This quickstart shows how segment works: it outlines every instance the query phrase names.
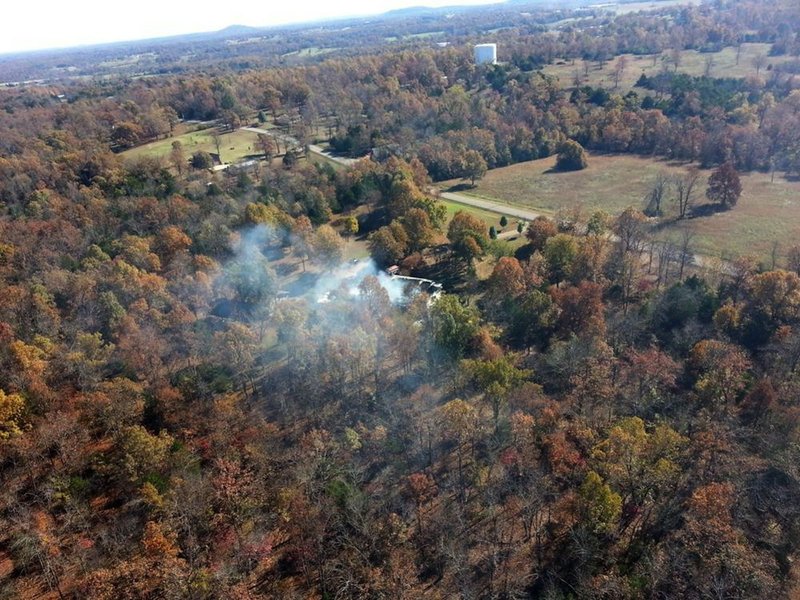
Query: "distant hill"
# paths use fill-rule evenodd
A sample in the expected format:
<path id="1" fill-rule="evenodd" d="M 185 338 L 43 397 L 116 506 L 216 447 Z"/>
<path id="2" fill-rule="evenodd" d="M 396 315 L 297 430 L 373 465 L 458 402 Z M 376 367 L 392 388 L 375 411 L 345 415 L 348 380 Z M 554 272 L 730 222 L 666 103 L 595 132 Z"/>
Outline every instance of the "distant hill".
<path id="1" fill-rule="evenodd" d="M 227 27 L 216 32 L 213 32 L 212 35 L 229 36 L 235 36 L 259 33 L 263 31 L 261 28 L 257 27 L 235 24 Z"/>

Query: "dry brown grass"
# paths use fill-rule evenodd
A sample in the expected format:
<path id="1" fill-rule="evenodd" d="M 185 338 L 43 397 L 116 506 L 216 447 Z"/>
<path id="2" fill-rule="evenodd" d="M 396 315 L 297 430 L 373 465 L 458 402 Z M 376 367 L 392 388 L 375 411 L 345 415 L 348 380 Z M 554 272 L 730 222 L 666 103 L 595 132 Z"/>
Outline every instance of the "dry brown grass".
<path id="1" fill-rule="evenodd" d="M 630 205 L 642 209 L 645 197 L 659 172 L 674 176 L 684 171 L 685 165 L 666 161 L 629 155 L 590 155 L 588 168 L 582 171 L 563 173 L 553 172 L 554 157 L 491 170 L 474 190 L 466 190 L 464 194 L 550 211 L 580 207 L 586 216 L 597 210 L 603 210 L 612 215 L 617 214 Z M 683 229 L 690 228 L 695 234 L 696 251 L 712 256 L 737 256 L 749 254 L 764 258 L 770 255 L 774 241 L 779 243 L 783 253 L 800 238 L 800 182 L 790 181 L 778 174 L 772 183 L 770 174 L 756 173 L 742 174 L 743 193 L 738 205 L 730 211 L 673 222 L 669 214 L 664 218 L 666 225 L 656 234 L 662 237 L 679 238 Z M 706 181 L 711 171 L 704 170 L 695 195 L 696 203 L 705 203 Z M 668 212 L 674 210 L 674 204 L 669 197 L 665 207 Z"/>
<path id="2" fill-rule="evenodd" d="M 756 75 L 756 70 L 753 64 L 754 57 L 760 54 L 768 55 L 771 45 L 762 43 L 742 44 L 741 54 L 737 65 L 736 57 L 737 51 L 735 47 L 728 47 L 717 53 L 703 53 L 693 50 L 682 50 L 678 72 L 696 76 L 704 76 L 706 69 L 706 61 L 709 57 L 714 60 L 709 75 L 713 77 L 743 78 Z M 546 74 L 557 76 L 563 87 L 573 87 L 576 73 L 581 77 L 581 85 L 601 86 L 611 90 L 614 86 L 614 73 L 618 57 L 604 63 L 600 68 L 596 62 L 589 63 L 588 76 L 584 75 L 584 64 L 581 60 L 571 61 L 557 60 L 555 64 L 546 66 L 543 70 Z M 638 56 L 626 54 L 627 65 L 623 72 L 619 85 L 619 91 L 624 93 L 632 89 L 642 73 L 652 76 L 665 69 L 675 70 L 670 60 L 671 54 L 668 50 L 660 54 Z M 774 66 L 790 60 L 791 56 L 768 57 L 767 63 Z M 762 68 L 759 76 L 764 77 L 767 72 L 766 68 Z"/>

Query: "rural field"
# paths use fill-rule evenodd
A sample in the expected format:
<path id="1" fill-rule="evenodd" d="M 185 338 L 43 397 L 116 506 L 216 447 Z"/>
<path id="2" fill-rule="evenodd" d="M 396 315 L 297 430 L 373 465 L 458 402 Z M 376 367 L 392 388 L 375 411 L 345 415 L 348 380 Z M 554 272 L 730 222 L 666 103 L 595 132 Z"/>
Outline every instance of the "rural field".
<path id="1" fill-rule="evenodd" d="M 550 212 L 579 206 L 586 215 L 599 209 L 613 215 L 630 206 L 642 208 L 645 198 L 658 174 L 676 175 L 684 171 L 685 166 L 665 161 L 626 155 L 591 155 L 589 159 L 589 167 L 582 171 L 562 173 L 554 172 L 555 157 L 522 163 L 489 171 L 474 189 L 461 192 L 466 195 L 514 204 Z M 783 253 L 794 243 L 800 233 L 800 182 L 787 180 L 777 174 L 772 183 L 770 174 L 756 173 L 741 174 L 743 193 L 734 210 L 673 222 L 669 221 L 674 207 L 669 196 L 665 208 L 667 214 L 664 218 L 669 224 L 660 231 L 659 236 L 678 238 L 685 227 L 695 234 L 695 251 L 712 256 L 738 256 L 750 254 L 763 258 L 771 253 L 774 240 L 779 243 Z M 703 170 L 694 205 L 706 203 L 705 192 L 709 170 Z M 461 182 L 455 180 L 441 184 L 443 189 Z"/>
<path id="2" fill-rule="evenodd" d="M 753 64 L 755 57 L 762 55 L 767 57 L 766 66 L 760 70 L 760 76 L 764 76 L 769 65 L 775 66 L 792 59 L 787 56 L 768 57 L 771 45 L 766 43 L 747 43 L 742 45 L 738 63 L 736 57 L 738 50 L 734 47 L 727 47 L 717 53 L 702 53 L 695 50 L 685 50 L 680 53 L 678 72 L 700 77 L 706 73 L 706 60 L 713 60 L 709 72 L 710 76 L 721 78 L 742 78 L 756 75 L 756 69 Z M 596 62 L 590 62 L 587 76 L 583 61 L 578 60 L 574 61 L 556 60 L 555 64 L 545 66 L 543 72 L 557 77 L 563 87 L 573 87 L 576 73 L 580 74 L 582 85 L 601 86 L 611 90 L 614 86 L 614 72 L 619 56 L 600 65 Z M 625 91 L 632 89 L 642 73 L 652 76 L 665 69 L 674 70 L 671 53 L 666 52 L 656 55 L 622 55 L 628 61 L 620 80 L 619 89 Z"/>
<path id="3" fill-rule="evenodd" d="M 632 12 L 661 9 L 671 7 L 689 5 L 699 5 L 701 0 L 652 0 L 649 1 L 618 3 L 609 8 L 617 14 L 624 14 Z"/>
<path id="4" fill-rule="evenodd" d="M 145 144 L 125 151 L 120 155 L 130 158 L 166 156 L 171 151 L 173 141 L 180 141 L 182 145 L 187 158 L 197 151 L 205 151 L 211 153 L 216 153 L 216 147 L 213 139 L 214 127 L 202 130 L 190 132 Z M 226 163 L 236 162 L 254 154 L 259 154 L 257 147 L 257 134 L 249 131 L 237 130 L 219 135 L 221 140 L 220 147 L 222 161 Z"/>

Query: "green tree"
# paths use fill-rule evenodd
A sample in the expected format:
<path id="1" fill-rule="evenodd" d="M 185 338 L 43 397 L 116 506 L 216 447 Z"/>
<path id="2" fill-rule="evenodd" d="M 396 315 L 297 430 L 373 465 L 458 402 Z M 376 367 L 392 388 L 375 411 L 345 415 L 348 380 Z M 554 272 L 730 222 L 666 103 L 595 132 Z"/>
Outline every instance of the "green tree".
<path id="1" fill-rule="evenodd" d="M 543 253 L 548 265 L 552 282 L 558 283 L 569 277 L 574 262 L 579 250 L 577 242 L 574 236 L 567 234 L 558 234 L 547 240 Z"/>
<path id="2" fill-rule="evenodd" d="M 480 326 L 480 319 L 476 309 L 463 304 L 458 296 L 443 293 L 436 301 L 431 308 L 430 314 L 434 340 L 451 358 L 459 358 L 465 355 L 473 339 L 478 333 Z"/>
<path id="3" fill-rule="evenodd" d="M 499 417 L 502 406 L 506 403 L 509 392 L 530 377 L 532 373 L 530 370 L 520 369 L 514 365 L 513 357 L 507 355 L 494 360 L 465 360 L 463 366 L 465 371 L 472 382 L 483 395 L 485 400 L 491 405 L 495 430 L 499 428 Z"/>
<path id="4" fill-rule="evenodd" d="M 537 289 L 533 289 L 522 297 L 518 302 L 514 304 L 509 332 L 515 342 L 525 348 L 529 348 L 533 346 L 545 347 L 553 332 L 558 318 L 558 310 L 549 294 Z"/>
<path id="5" fill-rule="evenodd" d="M 463 211 L 458 211 L 454 216 L 449 226 L 447 236 L 451 243 L 454 253 L 463 260 L 468 263 L 485 252 L 489 241 L 485 233 L 485 225 L 481 220 Z"/>
<path id="6" fill-rule="evenodd" d="M 191 160 L 191 166 L 195 169 L 201 170 L 204 169 L 210 169 L 213 165 L 213 161 L 211 156 L 208 152 L 202 151 L 197 151 L 192 155 Z"/>
<path id="7" fill-rule="evenodd" d="M 359 231 L 359 224 L 357 218 L 353 216 L 347 217 L 344 222 L 344 230 L 345 234 L 349 237 L 355 236 Z"/>
<path id="8" fill-rule="evenodd" d="M 573 140 L 567 140 L 559 146 L 555 169 L 561 171 L 572 171 L 585 169 L 588 165 L 586 153 L 583 147 L 577 142 Z"/>
<path id="9" fill-rule="evenodd" d="M 667 486 L 675 482 L 681 471 L 679 463 L 688 440 L 666 425 L 658 425 L 648 433 L 644 421 L 638 417 L 629 417 L 617 423 L 609 432 L 606 438 L 594 447 L 591 455 L 598 468 L 615 487 L 621 491 L 625 503 L 639 508 L 657 501 Z"/>
<path id="10" fill-rule="evenodd" d="M 595 533 L 606 533 L 612 531 L 621 515 L 622 501 L 620 495 L 612 491 L 609 485 L 603 482 L 602 478 L 594 471 L 590 471 L 587 475 L 578 492 L 580 513 L 588 528 Z"/>

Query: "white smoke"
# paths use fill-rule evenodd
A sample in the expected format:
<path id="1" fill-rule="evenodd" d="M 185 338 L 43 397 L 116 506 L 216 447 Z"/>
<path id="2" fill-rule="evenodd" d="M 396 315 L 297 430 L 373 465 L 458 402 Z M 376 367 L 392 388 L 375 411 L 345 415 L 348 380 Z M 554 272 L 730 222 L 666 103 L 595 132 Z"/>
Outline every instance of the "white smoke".
<path id="1" fill-rule="evenodd" d="M 378 267 L 372 259 L 361 259 L 341 264 L 321 273 L 311 288 L 300 292 L 319 303 L 328 303 L 334 295 L 346 294 L 355 299 L 360 295 L 359 287 L 366 277 L 374 276 L 386 291 L 392 304 L 402 304 L 421 291 L 426 291 L 436 298 L 441 292 L 441 285 L 429 280 L 397 275 L 393 276 Z M 280 232 L 266 225 L 258 225 L 238 232 L 231 246 L 235 256 L 222 266 L 216 278 L 216 282 L 225 285 L 233 269 L 241 275 L 242 271 L 258 273 L 263 264 L 270 261 L 263 253 L 265 248 L 274 247 L 280 242 Z M 277 279 L 270 267 L 273 279 L 277 284 Z"/>
<path id="2" fill-rule="evenodd" d="M 373 276 L 377 278 L 379 283 L 387 292 L 391 302 L 399 303 L 408 298 L 405 281 L 394 278 L 378 267 L 372 259 L 365 259 L 349 263 L 345 263 L 320 276 L 315 285 L 311 295 L 317 302 L 324 303 L 329 301 L 332 293 L 339 290 L 344 289 L 354 298 L 359 295 L 359 286 L 366 277 Z"/>

